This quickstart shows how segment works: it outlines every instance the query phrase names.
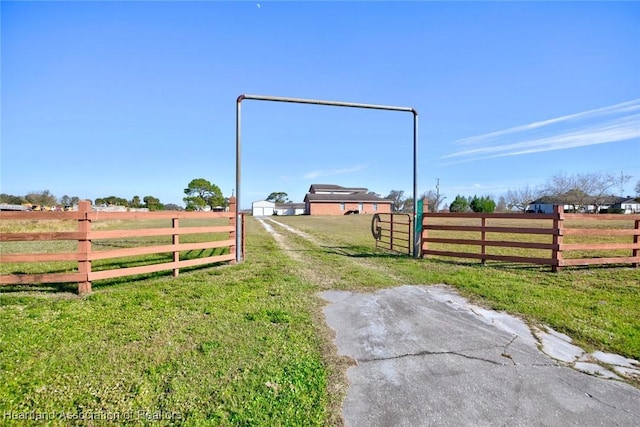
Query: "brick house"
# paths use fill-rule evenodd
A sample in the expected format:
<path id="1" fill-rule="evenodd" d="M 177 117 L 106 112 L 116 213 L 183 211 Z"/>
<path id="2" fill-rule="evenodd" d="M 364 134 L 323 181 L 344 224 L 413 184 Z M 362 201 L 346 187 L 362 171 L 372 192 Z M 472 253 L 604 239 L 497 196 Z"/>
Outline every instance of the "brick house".
<path id="1" fill-rule="evenodd" d="M 358 213 L 362 214 L 391 213 L 392 200 L 380 198 L 373 194 L 368 194 L 368 189 L 364 188 L 349 188 L 336 185 L 326 184 L 312 184 L 304 199 L 306 215 L 342 215 Z"/>

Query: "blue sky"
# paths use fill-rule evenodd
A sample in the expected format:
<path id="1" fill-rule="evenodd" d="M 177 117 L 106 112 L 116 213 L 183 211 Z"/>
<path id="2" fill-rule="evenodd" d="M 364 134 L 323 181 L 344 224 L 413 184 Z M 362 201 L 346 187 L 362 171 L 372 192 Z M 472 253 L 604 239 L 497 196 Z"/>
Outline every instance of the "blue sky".
<path id="1" fill-rule="evenodd" d="M 192 178 L 205 178 L 219 186 L 227 197 L 235 186 L 235 100 L 242 93 L 415 107 L 419 114 L 418 193 L 435 189 L 437 178 L 448 203 L 458 195 L 501 195 L 509 189 L 540 185 L 553 175 L 597 172 L 632 175 L 624 190 L 629 195 L 640 178 L 640 2 L 61 2 L 1 2 L 2 115 L 0 192 L 17 195 L 44 190 L 80 198 L 154 196 L 164 203 L 182 204 L 183 190 Z M 311 183 L 366 187 L 384 196 L 392 190 L 412 191 L 412 116 L 408 113 L 251 101 L 242 102 L 242 208 L 274 191 L 285 191 L 293 201 L 301 202 Z"/>

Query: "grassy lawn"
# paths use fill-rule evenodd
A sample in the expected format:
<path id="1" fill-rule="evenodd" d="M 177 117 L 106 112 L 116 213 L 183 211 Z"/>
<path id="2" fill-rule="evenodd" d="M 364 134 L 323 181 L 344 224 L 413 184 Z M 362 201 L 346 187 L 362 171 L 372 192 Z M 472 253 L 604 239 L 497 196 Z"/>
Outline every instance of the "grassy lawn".
<path id="1" fill-rule="evenodd" d="M 478 262 L 444 259 L 418 260 L 375 251 L 370 231 L 370 215 L 339 217 L 278 217 L 273 219 L 309 233 L 315 243 L 274 226 L 286 238 L 284 251 L 253 217 L 247 218 L 247 261 L 239 265 L 183 270 L 177 279 L 168 274 L 94 282 L 92 294 L 82 298 L 70 292 L 75 286 L 5 287 L 0 291 L 0 414 L 55 414 L 52 425 L 85 424 L 84 420 L 62 419 L 60 415 L 119 416 L 118 424 L 153 423 L 148 418 L 163 418 L 159 425 L 340 425 L 339 407 L 344 391 L 344 369 L 348 363 L 335 355 L 330 332 L 323 324 L 318 290 L 333 289 L 365 291 L 405 284 L 447 283 L 482 305 L 519 314 L 531 323 L 546 324 L 569 335 L 588 350 L 600 349 L 640 359 L 640 269 L 625 267 L 570 268 L 554 274 L 549 268 L 488 262 L 484 267 Z M 22 425 L 24 421 L 2 418 L 2 425 Z"/>
<path id="2" fill-rule="evenodd" d="M 183 274 L 177 280 L 163 274 L 146 280 L 125 280 L 94 283 L 94 293 L 84 298 L 47 288 L 31 292 L 13 286 L 0 294 L 0 413 L 99 414 L 134 418 L 130 424 L 139 424 L 141 415 L 173 417 L 174 422 L 192 425 L 270 425 L 288 423 L 299 425 L 322 425 L 326 420 L 328 368 L 323 363 L 320 339 L 309 308 L 316 304 L 312 286 L 297 277 L 292 261 L 277 249 L 273 240 L 255 223 L 249 221 L 247 241 L 251 252 L 248 262 L 239 265 L 197 270 Z M 55 419 L 54 425 L 67 425 L 69 420 Z M 12 424 L 5 418 L 1 424 Z"/>

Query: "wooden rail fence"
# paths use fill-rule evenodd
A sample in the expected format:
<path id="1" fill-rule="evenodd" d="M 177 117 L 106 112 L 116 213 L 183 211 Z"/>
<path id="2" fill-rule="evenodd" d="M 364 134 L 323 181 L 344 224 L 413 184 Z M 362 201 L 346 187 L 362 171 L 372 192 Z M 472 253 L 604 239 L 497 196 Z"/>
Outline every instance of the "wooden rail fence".
<path id="1" fill-rule="evenodd" d="M 423 213 L 423 230 L 421 236 L 421 256 L 430 255 L 478 259 L 484 264 L 487 260 L 547 265 L 555 272 L 566 266 L 606 264 L 631 264 L 636 267 L 640 264 L 640 215 L 606 214 L 566 214 L 559 205 L 553 214 L 468 213 Z M 512 249 L 506 254 L 495 253 L 493 248 L 518 248 L 523 254 L 514 255 Z M 606 222 L 624 223 L 629 225 L 622 228 L 605 226 Z M 435 219 L 456 219 L 457 224 L 447 223 L 436 223 Z M 477 225 L 460 224 L 460 219 L 480 221 Z M 570 220 L 578 226 L 567 227 L 566 220 Z M 565 242 L 565 236 L 572 236 L 573 242 Z M 476 248 L 475 252 L 462 250 L 469 247 Z M 547 256 L 538 254 L 546 252 Z"/>
<path id="2" fill-rule="evenodd" d="M 78 293 L 83 294 L 91 292 L 91 281 L 171 270 L 176 278 L 181 268 L 224 262 L 236 263 L 236 199 L 231 197 L 229 212 L 190 212 L 168 211 L 146 212 L 93 212 L 89 201 L 80 201 L 77 211 L 61 212 L 0 212 L 0 220 L 3 225 L 10 221 L 54 221 L 73 220 L 77 221 L 77 231 L 25 232 L 4 232 L 0 234 L 0 242 L 69 241 L 77 241 L 77 248 L 76 252 L 34 253 L 0 253 L 1 263 L 36 263 L 66 261 L 77 262 L 77 272 L 24 274 L 0 274 L 0 285 L 78 282 Z M 148 264 L 140 266 L 92 271 L 92 261 L 163 253 L 173 253 L 172 261 Z M 171 244 L 149 245 L 142 245 L 134 240 L 133 244 L 139 246 L 96 251 L 92 250 L 92 242 L 113 239 L 153 237 L 151 236 L 171 236 Z M 138 229 L 92 230 L 92 222 L 105 220 L 118 221 L 145 221 L 162 219 L 171 221 L 171 227 Z M 185 227 L 180 225 L 180 219 L 215 220 L 228 218 L 228 225 Z M 187 259 L 180 259 L 180 252 L 214 249 L 217 248 L 228 248 L 228 253 Z M 211 233 L 222 234 L 222 240 L 215 240 L 193 243 L 180 243 L 180 236 Z"/>

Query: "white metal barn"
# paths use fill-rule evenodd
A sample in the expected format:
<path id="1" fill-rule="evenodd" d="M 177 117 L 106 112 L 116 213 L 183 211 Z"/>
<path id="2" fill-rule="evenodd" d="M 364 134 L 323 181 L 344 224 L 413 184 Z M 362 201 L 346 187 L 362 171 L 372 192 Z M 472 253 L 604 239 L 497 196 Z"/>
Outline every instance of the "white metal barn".
<path id="1" fill-rule="evenodd" d="M 288 202 L 290 203 L 276 203 L 275 208 L 275 214 L 284 216 L 293 215 L 301 215 L 305 214 L 306 207 L 305 203 L 294 203 Z"/>
<path id="2" fill-rule="evenodd" d="M 252 216 L 270 216 L 274 214 L 275 204 L 274 202 L 264 200 L 252 202 Z"/>

